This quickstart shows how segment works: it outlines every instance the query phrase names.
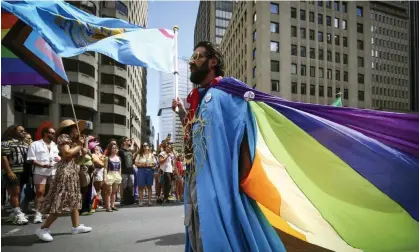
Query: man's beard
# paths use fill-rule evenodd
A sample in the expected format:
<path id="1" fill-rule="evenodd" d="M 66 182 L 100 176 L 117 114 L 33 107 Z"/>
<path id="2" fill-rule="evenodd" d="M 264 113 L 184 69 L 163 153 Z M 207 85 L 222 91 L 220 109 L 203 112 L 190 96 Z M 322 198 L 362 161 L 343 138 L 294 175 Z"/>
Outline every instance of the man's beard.
<path id="1" fill-rule="evenodd" d="M 191 82 L 198 85 L 200 84 L 204 81 L 208 74 L 210 70 L 209 67 L 209 59 L 208 59 L 198 68 L 194 70 L 196 71 L 191 72 L 190 79 Z"/>
<path id="2" fill-rule="evenodd" d="M 55 136 L 48 135 L 47 138 L 49 141 L 53 141 L 54 137 Z"/>

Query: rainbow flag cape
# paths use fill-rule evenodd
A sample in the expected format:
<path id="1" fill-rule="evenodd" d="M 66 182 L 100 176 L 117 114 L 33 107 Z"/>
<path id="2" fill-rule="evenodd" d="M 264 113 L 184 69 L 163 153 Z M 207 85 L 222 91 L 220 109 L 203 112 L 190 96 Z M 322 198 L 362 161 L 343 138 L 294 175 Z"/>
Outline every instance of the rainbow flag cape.
<path id="1" fill-rule="evenodd" d="M 224 78 L 202 95 L 196 121 L 192 129 L 194 154 L 196 165 L 196 191 L 203 251 L 372 251 L 419 251 L 419 115 L 366 110 L 292 102 L 260 92 L 233 78 Z M 240 147 L 243 139 L 247 139 L 253 167 L 245 180 L 239 181 Z M 187 235 L 186 251 L 190 251 L 192 245 Z"/>

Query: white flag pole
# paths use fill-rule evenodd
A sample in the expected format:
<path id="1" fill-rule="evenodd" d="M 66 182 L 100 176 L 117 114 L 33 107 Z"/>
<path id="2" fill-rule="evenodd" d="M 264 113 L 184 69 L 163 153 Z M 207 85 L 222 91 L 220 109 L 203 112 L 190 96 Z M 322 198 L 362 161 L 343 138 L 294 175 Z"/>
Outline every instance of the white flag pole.
<path id="1" fill-rule="evenodd" d="M 177 101 L 178 95 L 178 84 L 179 80 L 178 59 L 178 32 L 179 28 L 176 24 L 173 28 L 174 33 L 175 47 L 174 58 L 175 56 L 174 63 L 174 72 L 173 72 L 175 79 L 175 98 Z M 179 111 L 178 107 L 177 106 L 175 112 L 178 113 Z"/>

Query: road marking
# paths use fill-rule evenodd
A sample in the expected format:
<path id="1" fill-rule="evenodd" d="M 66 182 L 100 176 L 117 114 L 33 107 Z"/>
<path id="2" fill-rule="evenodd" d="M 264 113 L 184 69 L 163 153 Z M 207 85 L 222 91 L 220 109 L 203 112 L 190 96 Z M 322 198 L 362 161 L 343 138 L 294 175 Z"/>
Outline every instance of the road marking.
<path id="1" fill-rule="evenodd" d="M 17 228 L 13 229 L 6 233 L 5 235 L 9 235 L 17 232 L 21 229 L 20 228 Z"/>

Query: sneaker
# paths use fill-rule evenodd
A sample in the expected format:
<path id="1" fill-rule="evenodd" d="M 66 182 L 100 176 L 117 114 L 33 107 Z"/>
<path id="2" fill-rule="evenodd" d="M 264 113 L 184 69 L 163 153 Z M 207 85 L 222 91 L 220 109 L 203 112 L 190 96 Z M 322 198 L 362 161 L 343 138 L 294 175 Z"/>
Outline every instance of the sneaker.
<path id="1" fill-rule="evenodd" d="M 42 217 L 43 216 L 39 213 L 35 214 L 35 216 L 33 222 L 35 224 L 41 223 L 43 222 Z"/>
<path id="2" fill-rule="evenodd" d="M 27 218 L 23 213 L 20 213 L 16 215 L 13 221 L 13 224 L 20 225 L 24 225 L 29 223 L 27 222 L 29 222 Z"/>
<path id="3" fill-rule="evenodd" d="M 36 234 L 39 239 L 46 242 L 50 242 L 53 241 L 53 238 L 50 233 L 50 230 L 46 228 L 44 229 L 38 228 L 40 229 L 37 229 L 35 234 Z"/>
<path id="4" fill-rule="evenodd" d="M 71 231 L 73 235 L 83 233 L 87 233 L 92 231 L 92 228 L 90 227 L 85 226 L 82 224 L 79 225 L 79 226 L 75 228 L 76 227 L 72 227 Z"/>

